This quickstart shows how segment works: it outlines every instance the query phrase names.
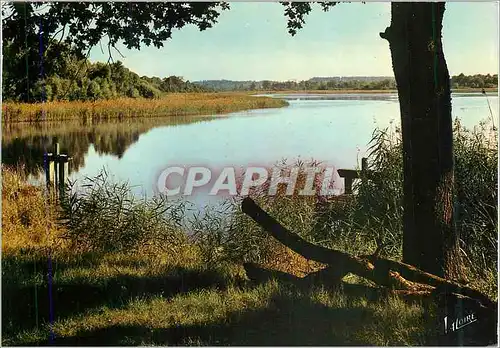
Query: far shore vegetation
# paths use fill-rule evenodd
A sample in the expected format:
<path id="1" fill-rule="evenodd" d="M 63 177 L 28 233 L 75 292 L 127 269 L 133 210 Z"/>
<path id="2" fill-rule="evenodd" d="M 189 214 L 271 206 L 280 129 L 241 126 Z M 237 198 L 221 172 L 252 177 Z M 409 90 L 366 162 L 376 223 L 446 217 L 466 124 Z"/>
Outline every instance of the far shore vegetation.
<path id="1" fill-rule="evenodd" d="M 4 103 L 2 107 L 2 122 L 35 122 L 46 121 L 79 120 L 85 122 L 101 121 L 106 120 L 145 117 L 202 115 L 222 114 L 253 109 L 284 107 L 289 104 L 285 101 L 267 97 L 256 97 L 243 93 L 172 93 L 159 98 L 152 99 L 140 98 L 122 98 L 92 101 L 55 101 L 43 103 Z"/>

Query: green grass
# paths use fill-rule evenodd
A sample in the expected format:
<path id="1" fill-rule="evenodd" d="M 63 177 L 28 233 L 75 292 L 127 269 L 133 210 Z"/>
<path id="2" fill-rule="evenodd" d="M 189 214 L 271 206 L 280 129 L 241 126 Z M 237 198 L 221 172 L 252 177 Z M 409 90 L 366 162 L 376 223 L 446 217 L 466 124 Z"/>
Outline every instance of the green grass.
<path id="1" fill-rule="evenodd" d="M 272 281 L 258 285 L 252 284 L 244 279 L 240 268 L 234 265 L 211 269 L 198 265 L 182 267 L 122 254 L 99 257 L 95 255 L 65 262 L 61 259 L 54 261 L 54 283 L 53 292 L 55 320 L 53 328 L 57 345 L 324 345 L 368 344 L 385 345 L 416 345 L 426 343 L 432 330 L 428 325 L 423 305 L 406 303 L 396 298 L 370 301 L 363 297 L 354 297 L 338 292 L 317 288 L 306 291 Z M 3 345 L 37 345 L 49 343 L 50 328 L 48 324 L 48 290 L 42 281 L 47 261 L 42 257 L 37 259 L 37 274 L 32 270 L 36 267 L 32 259 L 17 256 L 3 259 L 4 272 L 14 271 L 12 275 L 3 279 Z M 37 282 L 39 322 L 36 326 L 34 293 Z"/>

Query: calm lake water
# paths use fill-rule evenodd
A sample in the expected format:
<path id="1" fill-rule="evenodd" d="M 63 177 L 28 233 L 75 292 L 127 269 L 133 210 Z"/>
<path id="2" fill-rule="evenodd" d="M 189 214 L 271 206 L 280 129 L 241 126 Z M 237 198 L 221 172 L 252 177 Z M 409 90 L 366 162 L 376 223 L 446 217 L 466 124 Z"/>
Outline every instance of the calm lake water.
<path id="1" fill-rule="evenodd" d="M 271 165 L 285 158 L 290 162 L 313 159 L 325 162 L 339 168 L 355 168 L 366 153 L 374 128 L 399 127 L 399 107 L 396 95 L 321 95 L 274 95 L 288 100 L 290 105 L 286 108 L 245 111 L 217 117 L 196 117 L 166 118 L 94 125 L 68 124 L 47 124 L 36 127 L 25 125 L 4 125 L 2 144 L 2 161 L 9 164 L 24 163 L 27 170 L 34 172 L 36 166 L 41 164 L 45 147 L 51 149 L 53 137 L 57 137 L 62 153 L 67 153 L 74 158 L 71 167 L 71 179 L 81 183 L 82 178 L 95 176 L 105 167 L 113 180 L 129 182 L 134 188 L 134 192 L 151 196 L 155 188 L 159 172 L 171 165 L 204 165 L 214 168 L 225 166 L 246 167 L 253 165 Z M 489 101 L 498 127 L 498 96 L 453 94 L 453 118 L 459 118 L 463 125 L 470 128 L 491 117 L 488 105 Z M 206 197 L 196 197 L 198 205 L 207 203 Z"/>

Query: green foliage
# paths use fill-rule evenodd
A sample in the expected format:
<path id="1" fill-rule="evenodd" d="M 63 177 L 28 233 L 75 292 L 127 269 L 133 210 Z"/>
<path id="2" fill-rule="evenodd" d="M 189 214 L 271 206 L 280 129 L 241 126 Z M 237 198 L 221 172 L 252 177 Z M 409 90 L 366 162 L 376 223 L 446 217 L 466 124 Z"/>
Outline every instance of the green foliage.
<path id="1" fill-rule="evenodd" d="M 158 98 L 161 96 L 162 92 L 158 89 L 152 85 L 145 81 L 141 80 L 137 87 L 138 94 L 146 98 Z"/>
<path id="2" fill-rule="evenodd" d="M 241 90 L 248 91 L 283 91 L 326 90 L 395 90 L 397 86 L 394 78 L 390 77 L 346 77 L 342 78 L 338 77 L 316 77 L 306 80 L 298 81 L 272 81 L 268 80 L 258 81 L 209 80 L 196 82 L 197 85 L 216 90 L 227 91 Z M 492 88 L 497 87 L 498 81 L 498 75 L 481 75 L 467 76 L 461 74 L 451 78 L 451 86 L 454 88 Z"/>
<path id="3" fill-rule="evenodd" d="M 46 85 L 43 80 L 39 80 L 34 84 L 32 94 L 32 98 L 34 101 L 41 102 L 48 99 L 52 97 L 52 88 L 50 85 Z"/>
<path id="4" fill-rule="evenodd" d="M 161 87 L 162 83 L 159 78 L 145 79 L 123 67 L 120 62 L 109 64 L 100 62 L 92 64 L 87 60 L 89 49 L 96 46 L 106 35 L 110 42 L 109 47 L 110 61 L 112 61 L 111 51 L 120 40 L 129 48 L 139 49 L 141 45 L 161 47 L 170 36 L 173 28 L 180 28 L 188 24 L 195 24 L 202 30 L 211 27 L 216 21 L 220 11 L 229 7 L 225 4 L 213 3 L 165 3 L 159 4 L 137 3 L 34 3 L 7 3 L 2 7 L 3 47 L 2 95 L 4 100 L 30 102 L 60 100 L 90 100 L 105 99 L 129 95 L 133 97 L 156 98 L 163 92 L 199 91 L 201 88 L 179 79 L 167 89 Z M 136 16 L 130 21 L 130 13 L 141 14 Z M 42 86 L 48 93 L 42 94 Z"/>
<path id="5" fill-rule="evenodd" d="M 282 4 L 285 8 L 285 16 L 288 18 L 287 25 L 289 33 L 293 36 L 296 35 L 297 31 L 302 28 L 305 22 L 304 17 L 310 13 L 311 9 L 311 4 L 306 2 L 282 2 Z M 320 4 L 322 8 L 325 12 L 338 3 L 336 2 L 321 2 Z"/>
<path id="6" fill-rule="evenodd" d="M 58 101 L 93 100 L 110 99 L 125 96 L 135 98 L 159 98 L 166 92 L 198 92 L 207 91 L 203 87 L 194 85 L 180 77 L 172 76 L 162 80 L 156 77 L 141 77 L 128 69 L 119 61 L 109 64 L 105 64 L 100 62 L 92 63 L 85 59 L 81 60 L 70 54 L 70 49 L 61 51 L 62 57 L 57 64 L 57 68 L 50 69 L 45 79 L 32 79 L 28 94 L 24 93 L 21 79 L 7 79 L 6 84 L 13 84 L 9 86 L 4 86 L 4 101 L 19 101 L 25 98 L 31 101 L 39 102 L 44 101 Z M 16 95 L 16 91 L 23 91 L 22 93 Z"/>
<path id="7" fill-rule="evenodd" d="M 295 81 L 272 81 L 268 80 L 258 81 L 243 81 L 215 80 L 199 81 L 195 83 L 197 85 L 216 90 L 227 91 L 243 90 L 244 91 L 255 91 L 259 90 L 266 91 L 282 91 L 326 90 L 341 90 L 345 89 L 358 90 L 392 90 L 396 89 L 395 80 L 390 78 L 366 78 L 362 79 L 358 78 L 353 78 L 341 79 L 337 77 L 329 78 L 314 78 L 297 82 Z"/>
<path id="8" fill-rule="evenodd" d="M 4 33 L 4 40 L 10 41 L 17 35 L 22 36 L 28 30 L 34 33 L 38 24 L 42 22 L 44 35 L 53 36 L 63 27 L 68 30 L 69 35 L 65 37 L 65 41 L 75 46 L 79 51 L 83 52 L 96 45 L 106 36 L 110 42 L 109 48 L 114 48 L 118 42 L 122 42 L 128 48 L 140 49 L 141 45 L 162 47 L 165 41 L 171 37 L 173 29 L 178 29 L 190 24 L 195 24 L 201 31 L 210 28 L 217 20 L 220 12 L 229 8 L 228 3 L 143 3 L 139 2 L 119 3 L 54 3 L 5 4 L 2 8 Z M 29 23 L 28 28 L 22 29 L 20 24 Z"/>
<path id="9" fill-rule="evenodd" d="M 92 100 L 96 100 L 101 98 L 101 92 L 99 83 L 93 79 L 88 86 L 87 93 L 88 98 L 89 98 Z"/>

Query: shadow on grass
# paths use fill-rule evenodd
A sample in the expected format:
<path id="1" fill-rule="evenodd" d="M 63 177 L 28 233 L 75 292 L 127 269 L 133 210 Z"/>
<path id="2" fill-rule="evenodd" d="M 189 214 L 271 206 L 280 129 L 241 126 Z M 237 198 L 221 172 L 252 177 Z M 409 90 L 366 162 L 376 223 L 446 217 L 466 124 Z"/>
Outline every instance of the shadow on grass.
<path id="1" fill-rule="evenodd" d="M 54 344 L 62 346 L 141 345 L 235 345 L 243 346 L 254 345 L 290 345 L 294 346 L 305 345 L 364 345 L 369 343 L 366 339 L 356 338 L 355 333 L 362 328 L 362 323 L 374 320 L 372 310 L 365 308 L 339 308 L 333 309 L 317 303 L 312 302 L 306 298 L 291 298 L 283 296 L 275 296 L 268 308 L 261 310 L 250 310 L 231 313 L 221 321 L 194 325 L 174 326 L 166 328 L 153 328 L 137 325 L 115 325 L 96 330 L 78 332 L 75 336 L 55 338 Z M 49 345 L 48 341 L 31 343 L 38 345 Z"/>
<path id="2" fill-rule="evenodd" d="M 415 323 L 407 320 L 399 326 L 393 323 L 400 319 L 386 315 L 381 317 L 372 306 L 351 305 L 338 307 L 324 305 L 314 300 L 307 291 L 301 295 L 291 292 L 272 294 L 268 307 L 257 310 L 242 310 L 231 312 L 221 319 L 195 324 L 172 326 L 158 328 L 139 325 L 111 325 L 96 329 L 83 329 L 72 336 L 55 338 L 54 344 L 63 346 L 134 345 L 238 345 L 244 346 L 279 345 L 297 346 L 302 345 L 404 345 L 409 344 L 432 345 L 484 345 L 493 343 L 483 338 L 496 331 L 496 318 L 488 318 L 477 312 L 478 321 L 455 333 L 442 334 L 442 316 L 448 315 L 453 318 L 454 307 L 461 304 L 454 303 L 438 304 L 435 314 L 428 313 L 431 307 L 423 303 L 423 320 Z M 177 268 L 162 277 L 118 276 L 106 279 L 106 283 L 97 285 L 85 284 L 83 279 L 72 279 L 75 284 L 58 284 L 53 287 L 54 320 L 77 315 L 87 310 L 105 305 L 112 308 L 123 308 L 131 298 L 152 296 L 161 294 L 166 297 L 199 289 L 216 288 L 223 290 L 228 287 L 228 280 L 216 271 L 199 271 L 181 268 Z M 35 323 L 34 288 L 13 283 L 11 276 L 10 282 L 3 285 L 2 304 L 3 309 L 2 326 L 4 335 L 12 337 L 24 329 L 34 328 Z M 40 323 L 48 320 L 48 288 L 38 287 L 38 311 Z M 384 301 L 361 291 L 349 291 L 345 290 L 344 295 L 350 300 L 361 299 L 384 306 Z M 49 345 L 50 341 L 33 341 L 23 340 L 22 345 Z M 26 265 L 27 270 L 34 265 Z"/>
<path id="3" fill-rule="evenodd" d="M 37 322 L 41 324 L 50 320 L 50 302 L 52 302 L 53 320 L 60 320 L 105 305 L 110 308 L 122 308 L 130 299 L 138 297 L 145 298 L 160 295 L 167 297 L 199 289 L 208 289 L 212 288 L 225 289 L 228 285 L 228 280 L 221 273 L 214 270 L 199 270 L 179 267 L 175 267 L 163 276 L 140 276 L 126 275 L 112 276 L 96 284 L 90 283 L 88 278 L 72 278 L 70 283 L 56 283 L 52 284 L 51 298 L 49 298 L 49 288 L 45 277 L 44 285 L 35 287 L 32 283 L 16 282 L 14 274 L 2 278 L 2 333 L 9 335 L 27 329 L 35 328 Z M 19 263 L 19 267 L 16 272 L 31 270 L 32 274 L 35 266 L 32 261 L 24 261 Z M 38 270 L 46 276 L 47 272 L 47 260 L 45 263 L 36 261 Z M 58 271 L 74 266 L 72 262 L 68 264 L 57 262 Z"/>
<path id="4" fill-rule="evenodd" d="M 483 323 L 467 329 L 465 340 L 460 341 L 457 335 L 444 335 L 435 331 L 435 321 L 425 322 L 426 327 L 412 331 L 411 323 L 407 323 L 409 327 L 395 330 L 395 326 L 390 323 L 380 323 L 373 332 L 373 323 L 382 320 L 372 308 L 359 306 L 334 308 L 312 301 L 307 295 L 298 297 L 292 295 L 275 294 L 266 309 L 232 312 L 219 321 L 189 325 L 172 326 L 165 328 L 155 328 L 138 325 L 113 325 L 95 330 L 83 330 L 70 337 L 56 337 L 54 344 L 60 346 L 107 346 L 166 345 L 257 346 L 325 346 L 392 345 L 418 344 L 423 345 L 485 345 L 484 341 L 467 340 L 472 330 L 477 330 Z M 409 331 L 404 339 L 400 337 L 405 328 Z M 48 341 L 31 343 L 38 345 L 49 345 Z"/>

